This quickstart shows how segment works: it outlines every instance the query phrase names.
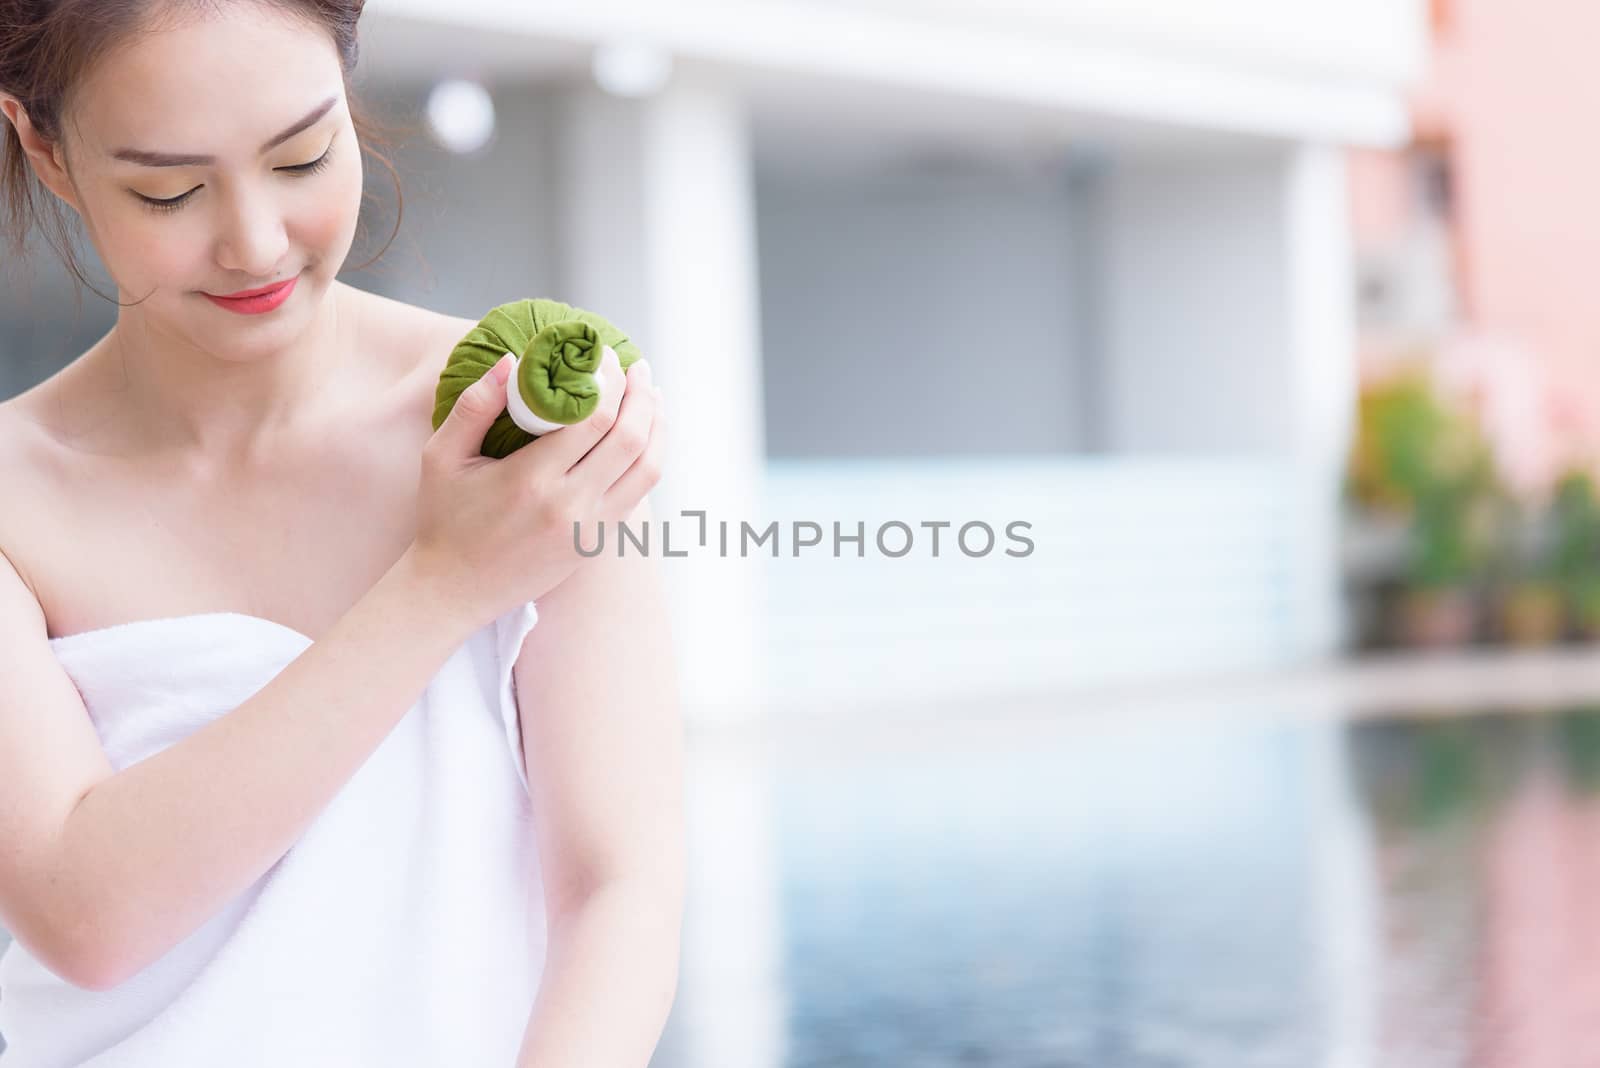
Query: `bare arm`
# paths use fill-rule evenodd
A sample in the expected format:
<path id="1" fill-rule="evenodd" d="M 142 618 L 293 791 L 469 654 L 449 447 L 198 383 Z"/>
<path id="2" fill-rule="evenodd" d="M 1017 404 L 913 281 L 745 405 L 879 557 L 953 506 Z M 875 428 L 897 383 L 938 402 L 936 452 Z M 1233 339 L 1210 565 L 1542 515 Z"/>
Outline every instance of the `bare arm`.
<path id="1" fill-rule="evenodd" d="M 346 615 L 251 698 L 181 741 L 119 773 L 114 773 L 78 695 L 50 648 L 39 602 L 0 553 L 0 656 L 6 683 L 0 686 L 0 922 L 63 978 L 95 990 L 114 986 L 166 953 L 273 866 L 404 715 L 451 652 L 498 611 L 550 592 L 577 567 L 569 523 L 591 522 L 654 481 L 654 462 L 642 458 L 641 417 L 648 426 L 655 406 L 625 383 L 649 380 L 643 359 L 625 377 L 613 350 L 604 365 L 613 387 L 593 416 L 495 461 L 480 454 L 485 434 L 505 407 L 506 357 L 464 390 L 421 450 L 416 531 L 411 548 Z"/>
<path id="2" fill-rule="evenodd" d="M 0 628 L 9 658 L 20 661 L 24 684 L 0 698 L 0 914 L 16 937 L 69 980 L 92 990 L 114 986 L 170 950 L 270 868 L 289 848 L 397 723 L 447 658 L 479 623 L 449 603 L 409 551 L 324 635 L 242 705 L 153 756 L 114 774 L 76 696 L 48 649 L 43 614 L 0 556 Z"/>
<path id="3" fill-rule="evenodd" d="M 514 669 L 545 888 L 550 940 L 546 968 L 519 1054 L 519 1068 L 588 1064 L 645 1068 L 661 1034 L 676 993 L 685 887 L 683 733 L 665 601 L 654 558 L 631 554 L 619 560 L 609 547 L 539 601 L 540 620 L 527 637 Z M 634 530 L 651 515 L 646 497 L 628 521 Z"/>

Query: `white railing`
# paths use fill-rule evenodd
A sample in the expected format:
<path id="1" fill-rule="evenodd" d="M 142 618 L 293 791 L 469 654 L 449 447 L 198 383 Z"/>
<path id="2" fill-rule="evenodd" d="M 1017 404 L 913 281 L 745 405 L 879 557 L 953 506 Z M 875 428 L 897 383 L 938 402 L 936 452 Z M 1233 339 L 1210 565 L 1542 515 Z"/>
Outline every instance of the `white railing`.
<path id="1" fill-rule="evenodd" d="M 793 556 L 787 535 L 778 559 L 766 559 L 767 675 L 774 703 L 781 707 L 821 701 L 867 702 L 968 701 L 1008 695 L 1041 695 L 1098 684 L 1280 666 L 1324 652 L 1337 640 L 1336 563 L 1329 529 L 1333 492 L 1291 466 L 1263 460 L 1055 459 L 1001 457 L 987 461 L 772 461 L 765 477 L 764 515 L 781 523 L 810 519 L 824 529 L 824 543 Z M 953 547 L 954 526 L 986 520 L 998 535 L 992 554 L 971 559 Z M 886 558 L 873 541 L 881 523 L 903 521 L 917 534 L 912 551 L 901 559 Z M 1034 547 L 1027 557 L 1007 557 L 1006 523 L 1026 520 Z M 833 522 L 849 533 L 865 522 L 865 559 L 852 544 L 832 555 Z M 923 521 L 948 520 L 935 559 Z M 903 532 L 884 535 L 891 551 L 902 546 Z"/>

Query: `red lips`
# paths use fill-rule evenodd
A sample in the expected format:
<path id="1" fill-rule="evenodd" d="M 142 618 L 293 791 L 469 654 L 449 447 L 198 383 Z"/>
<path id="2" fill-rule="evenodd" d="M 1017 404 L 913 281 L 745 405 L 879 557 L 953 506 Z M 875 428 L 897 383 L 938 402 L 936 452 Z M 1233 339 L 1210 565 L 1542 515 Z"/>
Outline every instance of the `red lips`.
<path id="1" fill-rule="evenodd" d="M 221 297 L 206 293 L 202 294 L 215 305 L 228 311 L 240 314 L 257 315 L 272 311 L 286 302 L 294 290 L 299 274 L 284 282 L 266 287 L 242 291 L 225 297 Z"/>
<path id="2" fill-rule="evenodd" d="M 217 295 L 222 299 L 238 299 L 263 295 L 273 291 L 293 280 L 292 278 L 265 286 L 253 289 L 244 290 L 229 294 Z"/>

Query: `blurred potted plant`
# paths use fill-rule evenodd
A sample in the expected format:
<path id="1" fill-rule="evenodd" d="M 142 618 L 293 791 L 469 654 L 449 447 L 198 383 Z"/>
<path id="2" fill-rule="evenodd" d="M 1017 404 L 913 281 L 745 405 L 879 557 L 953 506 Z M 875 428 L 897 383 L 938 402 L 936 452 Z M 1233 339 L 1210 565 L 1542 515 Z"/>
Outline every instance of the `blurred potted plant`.
<path id="1" fill-rule="evenodd" d="M 1552 523 L 1556 510 L 1553 505 L 1542 511 L 1531 508 L 1519 508 L 1508 526 L 1507 563 L 1502 577 L 1496 584 L 1495 606 L 1499 635 L 1511 644 L 1525 646 L 1549 644 L 1562 636 L 1567 615 Z"/>
<path id="2" fill-rule="evenodd" d="M 1348 470 L 1347 489 L 1352 500 L 1368 512 L 1382 516 L 1402 516 L 1410 511 L 1418 485 L 1425 482 L 1431 443 L 1438 435 L 1446 417 L 1422 372 L 1412 371 L 1363 385 L 1359 396 L 1356 431 Z"/>
<path id="3" fill-rule="evenodd" d="M 1564 634 L 1566 619 L 1565 600 L 1559 587 L 1553 584 L 1525 578 L 1505 590 L 1499 602 L 1500 631 L 1509 644 L 1521 646 L 1547 645 L 1559 641 Z"/>
<path id="4" fill-rule="evenodd" d="M 1573 630 L 1578 637 L 1590 641 L 1600 640 L 1600 576 L 1588 576 L 1569 592 L 1569 611 Z"/>
<path id="5" fill-rule="evenodd" d="M 1477 585 L 1485 565 L 1489 518 L 1482 489 L 1468 480 L 1441 480 L 1440 484 L 1423 489 L 1415 501 L 1408 530 L 1407 554 L 1402 588 L 1396 603 L 1399 638 L 1406 644 L 1422 646 L 1458 645 L 1471 640 L 1477 629 L 1479 611 Z"/>
<path id="6" fill-rule="evenodd" d="M 1572 467 L 1557 482 L 1549 512 L 1550 576 L 1576 633 L 1588 639 L 1600 637 L 1600 493 L 1589 470 Z"/>
<path id="7" fill-rule="evenodd" d="M 1497 599 L 1500 632 L 1511 642 L 1524 645 L 1543 644 L 1562 639 L 1570 622 L 1577 633 L 1590 637 L 1600 634 L 1600 495 L 1588 470 L 1571 467 L 1558 478 L 1547 501 L 1522 511 L 1507 576 Z"/>
<path id="8" fill-rule="evenodd" d="M 1357 429 L 1347 485 L 1352 500 L 1372 514 L 1402 519 L 1406 525 L 1399 591 L 1395 601 L 1396 630 L 1403 643 L 1433 646 L 1462 643 L 1474 636 L 1478 614 L 1478 588 L 1492 543 L 1497 507 L 1502 501 L 1489 448 L 1471 417 L 1447 408 L 1437 397 L 1424 372 L 1415 369 L 1362 389 Z"/>

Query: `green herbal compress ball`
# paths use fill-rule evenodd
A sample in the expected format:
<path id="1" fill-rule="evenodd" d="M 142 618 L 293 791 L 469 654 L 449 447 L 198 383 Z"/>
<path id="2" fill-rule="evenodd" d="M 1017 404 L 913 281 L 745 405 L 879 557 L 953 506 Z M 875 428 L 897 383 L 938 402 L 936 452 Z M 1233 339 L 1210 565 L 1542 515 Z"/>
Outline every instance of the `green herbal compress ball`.
<path id="1" fill-rule="evenodd" d="M 507 382 L 507 408 L 489 428 L 480 451 L 486 457 L 503 458 L 541 434 L 583 421 L 600 405 L 602 393 L 598 370 L 606 345 L 614 350 L 624 371 L 642 356 L 638 348 L 615 326 L 597 314 L 549 299 L 525 299 L 495 307 L 454 347 L 439 380 L 431 421 L 437 431 L 462 392 L 509 352 L 517 361 Z"/>

